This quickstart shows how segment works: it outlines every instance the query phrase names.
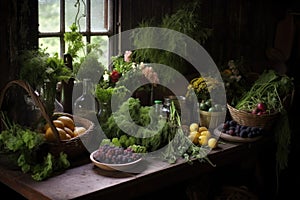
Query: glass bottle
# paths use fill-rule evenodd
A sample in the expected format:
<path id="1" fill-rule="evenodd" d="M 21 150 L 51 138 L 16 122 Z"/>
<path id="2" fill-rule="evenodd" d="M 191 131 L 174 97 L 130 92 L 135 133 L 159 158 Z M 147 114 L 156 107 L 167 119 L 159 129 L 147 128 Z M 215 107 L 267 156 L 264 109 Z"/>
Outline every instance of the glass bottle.
<path id="1" fill-rule="evenodd" d="M 157 117 L 162 117 L 162 101 L 160 100 L 156 100 L 154 101 L 155 107 L 155 112 Z"/>
<path id="2" fill-rule="evenodd" d="M 77 98 L 74 103 L 74 107 L 73 111 L 74 115 L 77 115 L 91 120 L 95 118 L 96 116 L 96 104 L 94 96 L 92 94 L 92 86 L 91 79 L 83 79 L 82 92 L 83 90 L 82 95 Z"/>
<path id="3" fill-rule="evenodd" d="M 70 78 L 67 80 L 63 81 L 62 80 L 60 85 L 58 85 L 60 90 L 60 102 L 63 106 L 65 114 L 66 113 L 72 114 L 73 100 L 72 101 L 73 95 L 72 97 L 73 93 L 74 83 L 75 79 L 74 78 Z M 64 59 L 65 67 L 70 69 L 72 72 L 73 70 L 72 56 L 68 53 L 66 54 L 64 54 Z"/>
<path id="4" fill-rule="evenodd" d="M 51 117 L 55 109 L 56 90 L 56 83 L 51 82 L 49 79 L 45 79 L 47 80 L 44 80 L 44 84 L 42 90 L 42 96 L 45 104 L 45 108 L 48 115 Z"/>
<path id="5" fill-rule="evenodd" d="M 164 98 L 164 101 L 162 109 L 162 114 L 164 118 L 168 119 L 170 114 L 170 104 L 171 106 L 170 98 L 166 98 L 168 97 Z"/>

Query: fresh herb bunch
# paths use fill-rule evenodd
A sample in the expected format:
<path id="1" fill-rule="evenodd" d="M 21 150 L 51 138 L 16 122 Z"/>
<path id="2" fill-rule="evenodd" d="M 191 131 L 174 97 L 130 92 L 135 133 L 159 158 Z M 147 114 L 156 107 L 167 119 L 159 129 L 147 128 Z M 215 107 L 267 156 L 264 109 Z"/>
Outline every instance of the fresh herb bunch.
<path id="1" fill-rule="evenodd" d="M 79 51 L 81 50 L 84 55 L 85 53 L 85 48 L 84 50 L 85 45 L 83 41 L 83 36 L 79 31 L 79 29 L 75 22 L 68 28 L 70 28 L 70 32 L 66 32 L 64 35 L 64 39 L 67 43 L 67 53 L 69 53 L 73 59 L 77 59 L 79 56 Z"/>
<path id="2" fill-rule="evenodd" d="M 286 97 L 291 96 L 292 92 L 293 92 L 294 88 L 293 78 L 286 75 L 281 75 L 277 73 L 273 70 L 265 70 L 254 83 L 251 87 L 240 99 L 235 107 L 236 108 L 241 110 L 245 110 L 250 112 L 256 107 L 258 103 L 262 102 L 266 105 L 268 113 L 276 112 L 280 112 L 284 109 L 285 101 L 284 103 Z"/>
<path id="3" fill-rule="evenodd" d="M 174 102 L 171 102 L 170 113 L 170 118 L 169 123 L 172 123 L 171 127 L 174 127 L 170 130 L 175 133 L 172 135 L 176 135 L 176 137 L 171 138 L 170 137 L 168 142 L 167 147 L 163 152 L 162 154 L 162 158 L 166 160 L 171 164 L 176 162 L 178 158 L 182 158 L 187 162 L 190 164 L 193 164 L 193 161 L 197 160 L 201 162 L 207 162 L 213 166 L 215 166 L 209 159 L 207 156 L 208 152 L 209 154 L 210 149 L 204 147 L 200 147 L 194 144 L 186 135 L 182 126 L 180 116 L 177 111 Z"/>
<path id="4" fill-rule="evenodd" d="M 43 86 L 46 80 L 50 82 L 55 84 L 60 81 L 67 80 L 73 76 L 72 71 L 64 65 L 64 60 L 59 57 L 57 53 L 51 56 L 47 53 L 45 49 L 40 49 L 36 50 L 26 50 L 21 53 L 19 57 L 20 71 L 20 79 L 27 81 L 34 89 L 38 89 Z"/>
<path id="5" fill-rule="evenodd" d="M 52 56 L 45 52 L 45 49 L 40 49 L 36 50 L 27 50 L 22 53 L 19 58 L 20 67 L 20 79 L 25 81 L 29 83 L 33 89 L 39 93 L 39 95 L 43 96 L 43 100 L 45 100 L 45 105 L 47 113 L 50 117 L 53 114 L 55 98 L 56 96 L 56 87 L 58 82 L 63 81 L 68 81 L 73 75 L 72 71 L 67 67 L 65 65 L 63 59 L 60 58 L 57 53 Z"/>

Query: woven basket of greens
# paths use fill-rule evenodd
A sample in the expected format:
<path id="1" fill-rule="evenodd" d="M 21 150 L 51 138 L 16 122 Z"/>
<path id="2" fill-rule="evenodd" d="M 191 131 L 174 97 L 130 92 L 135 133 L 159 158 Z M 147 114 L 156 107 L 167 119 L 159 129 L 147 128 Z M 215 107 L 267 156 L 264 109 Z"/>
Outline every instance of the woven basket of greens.
<path id="1" fill-rule="evenodd" d="M 249 91 L 243 94 L 243 95 L 237 103 L 236 105 L 226 105 L 233 120 L 237 121 L 241 125 L 247 126 L 258 127 L 263 128 L 267 130 L 272 130 L 275 121 L 279 118 L 281 114 L 285 112 L 291 104 L 293 99 L 294 88 L 293 79 L 285 75 L 279 74 L 272 70 L 267 70 L 263 72 L 253 84 Z"/>

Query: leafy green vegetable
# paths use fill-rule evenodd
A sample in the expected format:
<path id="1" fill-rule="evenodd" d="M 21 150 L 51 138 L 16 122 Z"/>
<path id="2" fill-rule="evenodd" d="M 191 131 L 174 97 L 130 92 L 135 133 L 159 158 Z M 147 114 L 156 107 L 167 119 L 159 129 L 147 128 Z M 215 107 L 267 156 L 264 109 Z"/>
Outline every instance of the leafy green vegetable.
<path id="1" fill-rule="evenodd" d="M 70 165 L 69 161 L 67 160 L 67 156 L 65 153 L 61 152 L 58 158 L 56 158 L 50 153 L 46 154 L 48 155 L 44 157 L 44 161 L 41 163 L 33 166 L 32 171 L 32 178 L 35 180 L 40 181 L 45 179 L 49 177 L 54 173 L 60 170 L 68 168 Z"/>
<path id="2" fill-rule="evenodd" d="M 111 144 L 111 140 L 107 138 L 105 138 L 101 140 L 100 146 L 109 145 Z"/>
<path id="3" fill-rule="evenodd" d="M 138 153 L 146 153 L 147 151 L 146 147 L 144 146 L 133 144 L 134 145 L 130 145 L 129 148 L 133 150 L 133 152 Z"/>
<path id="4" fill-rule="evenodd" d="M 27 81 L 34 89 L 38 89 L 43 86 L 45 81 L 47 80 L 52 83 L 56 86 L 57 81 L 67 80 L 73 76 L 72 71 L 64 65 L 64 60 L 59 57 L 58 53 L 52 56 L 48 55 L 42 48 L 37 50 L 25 50 L 21 53 L 19 57 L 20 71 L 20 79 Z"/>
<path id="5" fill-rule="evenodd" d="M 125 135 L 121 135 L 119 139 L 120 144 L 124 147 L 126 146 L 126 142 L 128 139 L 127 135 L 123 134 Z"/>
<path id="6" fill-rule="evenodd" d="M 158 119 L 155 115 L 153 107 L 145 106 L 141 106 L 139 100 L 134 98 L 130 98 L 121 105 L 117 111 L 110 116 L 106 123 L 103 127 L 103 129 L 108 138 L 119 138 L 119 142 L 123 147 L 127 147 L 134 144 L 145 146 L 148 151 L 152 151 L 156 150 L 161 147 L 168 142 L 169 137 L 172 135 L 173 138 L 173 132 L 169 132 L 170 128 L 167 128 L 172 124 L 162 119 Z M 129 112 L 132 119 L 132 121 L 128 119 L 126 113 Z M 132 126 L 132 123 L 134 123 L 139 126 Z M 122 129 L 118 128 L 122 126 Z"/>
<path id="7" fill-rule="evenodd" d="M 114 137 L 115 138 L 112 138 L 111 142 L 114 146 L 121 147 L 122 146 L 118 138 Z"/>
<path id="8" fill-rule="evenodd" d="M 61 153 L 58 158 L 49 153 L 41 162 L 40 155 L 40 149 L 42 145 L 45 141 L 43 134 L 34 131 L 15 123 L 10 123 L 5 114 L 1 112 L 1 119 L 5 126 L 5 130 L 2 130 L 0 136 L 0 151 L 4 152 L 9 153 L 13 152 L 18 153 L 17 163 L 21 170 L 25 173 L 31 173 L 34 180 L 40 181 L 45 179 L 51 176 L 54 172 L 68 168 L 70 164 L 65 153 Z"/>

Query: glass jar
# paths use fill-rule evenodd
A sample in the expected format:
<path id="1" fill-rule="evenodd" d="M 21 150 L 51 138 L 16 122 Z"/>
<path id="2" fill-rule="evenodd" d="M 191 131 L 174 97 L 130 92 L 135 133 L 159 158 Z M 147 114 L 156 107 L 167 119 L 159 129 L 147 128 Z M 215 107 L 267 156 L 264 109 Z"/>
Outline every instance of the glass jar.
<path id="1" fill-rule="evenodd" d="M 157 117 L 162 117 L 162 105 L 163 107 L 162 102 L 161 100 L 156 100 L 154 101 L 155 107 L 155 113 Z"/>

